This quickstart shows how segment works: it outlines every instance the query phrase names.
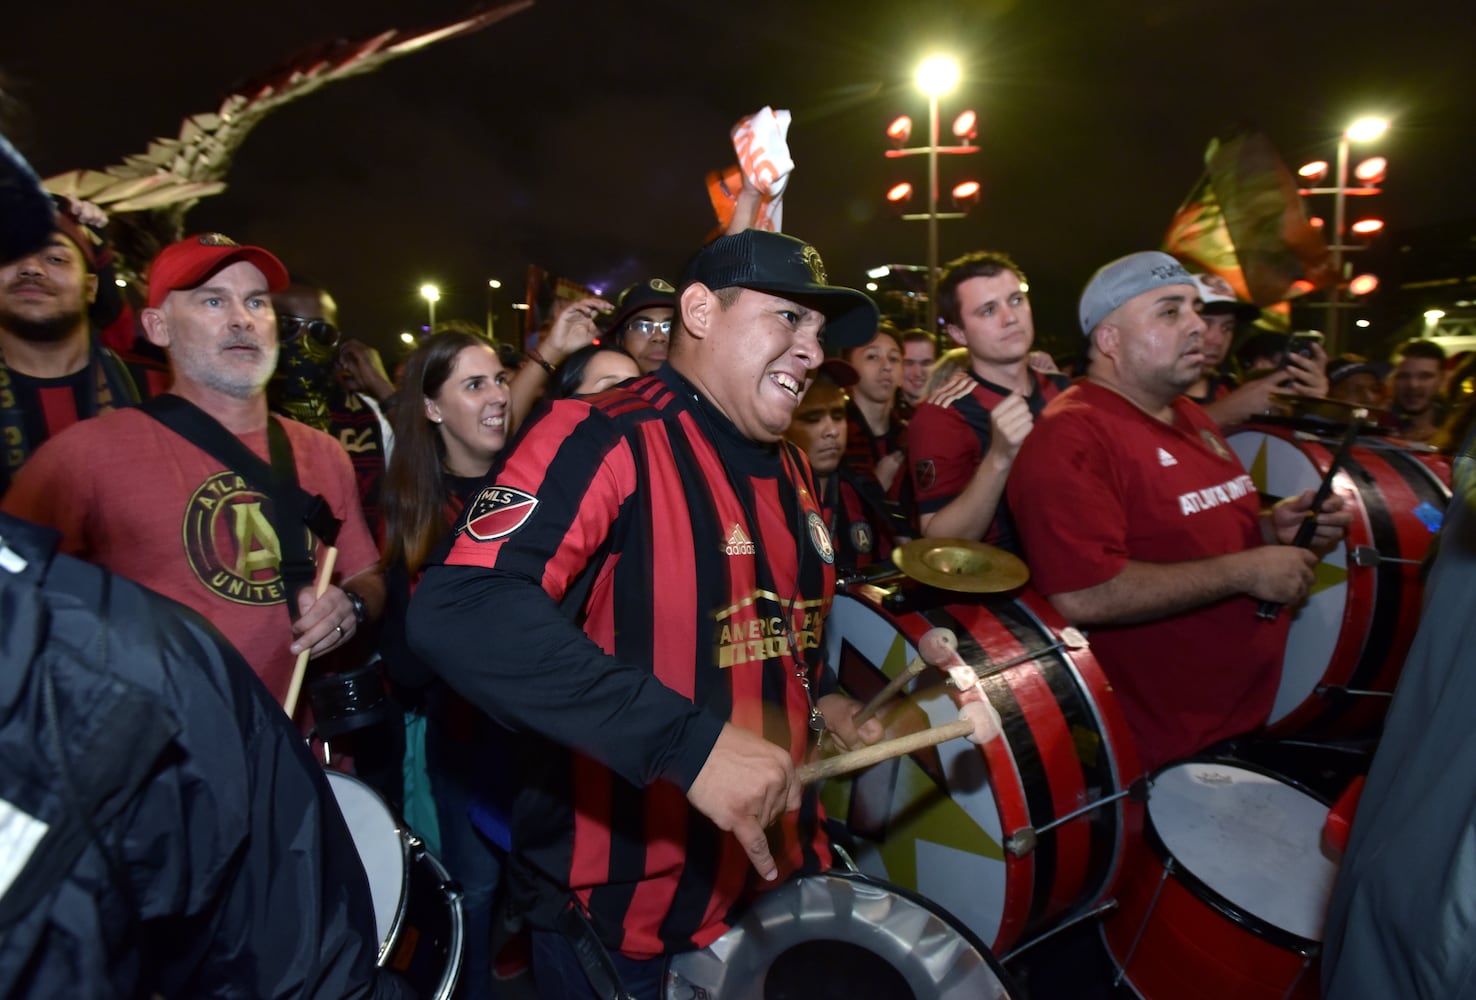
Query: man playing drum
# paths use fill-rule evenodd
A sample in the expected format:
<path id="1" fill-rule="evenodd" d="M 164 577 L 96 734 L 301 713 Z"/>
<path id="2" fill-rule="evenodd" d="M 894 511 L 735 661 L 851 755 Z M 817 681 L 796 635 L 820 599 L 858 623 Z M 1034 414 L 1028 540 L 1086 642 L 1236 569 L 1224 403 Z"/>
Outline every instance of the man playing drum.
<path id="1" fill-rule="evenodd" d="M 1190 275 L 1167 254 L 1143 251 L 1117 260 L 1099 269 L 1082 294 L 1079 317 L 1088 340 L 1088 377 L 1051 403 L 1023 445 L 1008 486 L 1034 583 L 1071 623 L 1092 627 L 1092 648 L 1113 683 L 1147 770 L 1264 723 L 1276 690 L 1289 615 L 1259 620 L 1257 603 L 1296 604 L 1312 587 L 1317 554 L 1290 544 L 1307 516 L 1313 492 L 1285 499 L 1263 515 L 1255 486 L 1206 413 L 1180 395 L 1199 378 L 1204 362 L 1199 292 Z M 1335 495 L 1318 512 L 1313 549 L 1321 552 L 1338 540 L 1350 518 Z"/>
<path id="2" fill-rule="evenodd" d="M 817 799 L 796 782 L 795 768 L 827 730 L 845 747 L 859 744 L 854 701 L 820 691 L 820 632 L 833 591 L 834 554 L 813 475 L 799 451 L 780 440 L 822 355 L 821 337 L 845 347 L 870 339 L 878 320 L 874 305 L 860 292 L 829 285 L 816 249 L 788 235 L 750 230 L 720 238 L 694 257 L 679 291 L 668 365 L 598 396 L 558 401 L 530 426 L 496 477 L 466 509 L 445 565 L 431 566 L 412 599 L 408 623 L 411 646 L 469 700 L 524 735 L 512 821 L 511 891 L 533 929 L 534 974 L 545 997 L 607 996 L 617 977 L 634 997 L 658 997 L 665 954 L 706 946 L 724 933 L 757 873 L 766 879 L 829 866 Z M 868 743 L 882 735 L 874 721 L 864 728 Z"/>

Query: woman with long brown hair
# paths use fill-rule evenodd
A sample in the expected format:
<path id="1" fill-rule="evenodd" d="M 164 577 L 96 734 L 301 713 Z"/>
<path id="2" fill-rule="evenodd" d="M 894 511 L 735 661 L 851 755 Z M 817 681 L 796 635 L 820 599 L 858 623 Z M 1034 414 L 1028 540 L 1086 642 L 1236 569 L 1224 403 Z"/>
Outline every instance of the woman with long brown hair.
<path id="1" fill-rule="evenodd" d="M 465 953 L 457 997 L 490 997 L 492 913 L 501 867 L 497 851 L 473 828 L 467 813 L 470 802 L 496 794 L 487 783 L 502 767 L 496 725 L 461 701 L 406 646 L 404 633 L 405 613 L 415 582 L 506 444 L 510 414 L 509 379 L 493 343 L 473 334 L 450 330 L 429 337 L 411 354 L 405 366 L 394 427 L 395 443 L 381 494 L 385 529 L 384 560 L 388 592 L 380 652 L 400 700 L 424 716 L 425 772 L 434 798 L 440 860 L 463 887 Z M 413 796 L 407 787 L 407 812 L 413 809 Z"/>

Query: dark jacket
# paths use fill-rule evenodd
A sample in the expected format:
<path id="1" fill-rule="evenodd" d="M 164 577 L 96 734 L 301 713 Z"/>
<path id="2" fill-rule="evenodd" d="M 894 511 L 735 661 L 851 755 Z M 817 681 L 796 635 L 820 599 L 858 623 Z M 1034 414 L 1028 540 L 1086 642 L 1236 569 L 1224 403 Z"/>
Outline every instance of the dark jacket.
<path id="1" fill-rule="evenodd" d="M 191 611 L 96 567 L 54 554 L 53 534 L 0 514 L 0 826 L 20 835 L 0 860 L 0 997 L 357 997 L 401 995 L 399 983 L 376 975 L 378 943 L 369 891 L 355 848 L 319 767 L 251 670 L 207 622 Z"/>

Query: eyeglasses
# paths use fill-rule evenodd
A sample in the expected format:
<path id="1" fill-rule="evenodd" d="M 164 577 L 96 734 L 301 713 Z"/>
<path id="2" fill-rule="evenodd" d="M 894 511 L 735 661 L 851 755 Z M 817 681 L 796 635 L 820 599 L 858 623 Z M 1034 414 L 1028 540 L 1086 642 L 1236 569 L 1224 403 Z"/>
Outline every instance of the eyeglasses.
<path id="1" fill-rule="evenodd" d="M 277 313 L 279 340 L 283 342 L 291 341 L 303 333 L 314 343 L 322 347 L 331 348 L 338 345 L 340 337 L 338 329 L 331 323 L 322 319 L 309 319 L 289 314 Z"/>
<path id="2" fill-rule="evenodd" d="M 649 319 L 642 318 L 626 323 L 625 330 L 639 335 L 643 337 L 649 337 L 658 331 L 664 336 L 669 336 L 672 324 L 671 320 L 654 321 Z"/>

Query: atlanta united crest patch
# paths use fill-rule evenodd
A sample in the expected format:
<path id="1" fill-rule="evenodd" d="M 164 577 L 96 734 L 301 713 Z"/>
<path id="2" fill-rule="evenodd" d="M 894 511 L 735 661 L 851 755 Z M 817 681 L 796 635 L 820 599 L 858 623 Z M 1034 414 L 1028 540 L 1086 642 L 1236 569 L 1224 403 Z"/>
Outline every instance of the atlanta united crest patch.
<path id="1" fill-rule="evenodd" d="M 816 511 L 809 511 L 807 519 L 809 537 L 816 551 L 827 564 L 834 564 L 834 548 L 829 532 L 821 516 Z"/>
<path id="2" fill-rule="evenodd" d="M 466 518 L 465 531 L 478 541 L 489 542 L 506 537 L 521 527 L 532 514 L 538 503 L 537 498 L 523 491 L 511 487 L 493 486 L 482 489 L 470 507 Z"/>
<path id="3" fill-rule="evenodd" d="M 850 537 L 853 548 L 859 553 L 869 553 L 873 546 L 872 528 L 867 521 L 859 520 L 852 523 L 850 527 Z"/>

